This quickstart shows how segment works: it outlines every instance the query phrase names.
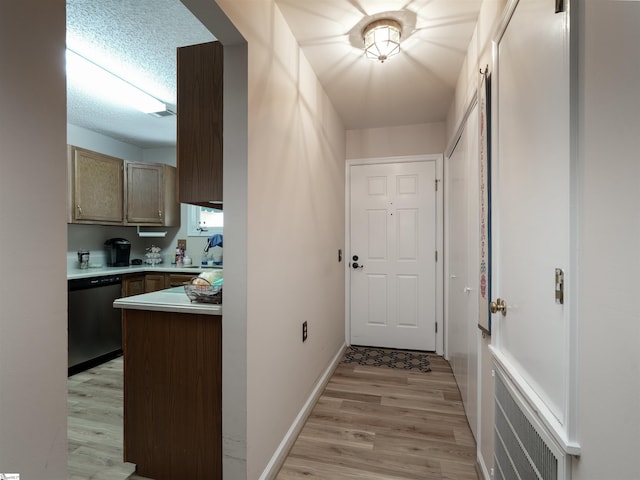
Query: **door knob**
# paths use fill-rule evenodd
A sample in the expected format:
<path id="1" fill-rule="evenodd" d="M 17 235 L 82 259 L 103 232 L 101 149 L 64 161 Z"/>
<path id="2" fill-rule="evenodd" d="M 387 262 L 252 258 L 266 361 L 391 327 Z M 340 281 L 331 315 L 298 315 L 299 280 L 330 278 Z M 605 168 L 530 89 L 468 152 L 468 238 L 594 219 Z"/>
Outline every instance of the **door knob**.
<path id="1" fill-rule="evenodd" d="M 506 316 L 507 312 L 507 305 L 505 301 L 505 300 L 499 298 L 495 301 L 490 302 L 490 310 L 492 314 L 497 314 L 495 313 L 501 312 L 503 316 Z"/>
<path id="2" fill-rule="evenodd" d="M 357 263 L 358 262 L 353 262 L 355 263 L 352 263 L 352 267 L 355 269 L 359 269 L 364 268 L 364 266 Z"/>

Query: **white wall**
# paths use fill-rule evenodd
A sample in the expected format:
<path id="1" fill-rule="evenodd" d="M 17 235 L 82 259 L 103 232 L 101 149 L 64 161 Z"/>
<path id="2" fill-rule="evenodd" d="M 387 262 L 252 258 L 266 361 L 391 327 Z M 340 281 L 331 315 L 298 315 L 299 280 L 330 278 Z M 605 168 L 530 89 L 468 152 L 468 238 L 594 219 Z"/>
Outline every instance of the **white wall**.
<path id="1" fill-rule="evenodd" d="M 354 130 L 347 130 L 346 135 L 346 158 L 351 159 L 376 158 L 443 153 L 445 146 L 445 126 L 444 122 L 429 123 L 394 127 L 388 127 Z"/>
<path id="2" fill-rule="evenodd" d="M 4 260 L 0 299 L 0 472 L 21 473 L 21 478 L 62 480 L 67 478 L 66 423 L 67 356 L 66 267 L 66 85 L 64 71 L 65 27 L 65 4 L 63 0 L 0 2 L 0 144 L 2 148 L 0 163 L 0 245 Z"/>
<path id="3" fill-rule="evenodd" d="M 217 4 L 246 40 L 248 82 L 245 87 L 247 116 L 248 148 L 246 152 L 229 151 L 234 170 L 233 180 L 239 189 L 231 193 L 227 187 L 227 158 L 225 162 L 225 217 L 239 220 L 234 245 L 239 241 L 237 261 L 230 260 L 227 244 L 230 240 L 229 224 L 225 218 L 225 312 L 223 326 L 223 380 L 234 374 L 234 384 L 226 390 L 237 395 L 223 400 L 223 416 L 235 415 L 239 424 L 226 426 L 225 451 L 235 450 L 237 454 L 233 468 L 240 467 L 244 440 L 246 444 L 246 472 L 243 477 L 231 475 L 225 462 L 225 478 L 259 478 L 322 374 L 344 342 L 344 264 L 337 261 L 338 248 L 344 249 L 344 128 L 300 50 L 287 25 L 273 1 L 218 0 Z M 209 0 L 182 0 L 225 46 L 225 59 L 228 53 L 228 29 L 218 30 Z M 229 274 L 237 278 L 238 300 L 242 297 L 242 287 L 246 288 L 246 345 L 242 341 L 242 310 L 236 309 L 237 323 L 228 323 Z M 306 343 L 301 343 L 301 324 L 308 320 L 309 337 Z M 225 153 L 227 157 L 227 120 L 225 116 Z M 224 365 L 234 354 L 237 362 L 230 366 Z M 238 330 L 228 336 L 227 325 Z M 241 419 L 246 408 L 246 425 Z M 237 354 L 228 351 L 237 347 Z M 228 87 L 225 76 L 225 96 Z"/>
<path id="4" fill-rule="evenodd" d="M 640 164 L 638 160 L 640 123 L 640 57 L 638 53 L 640 42 L 640 2 L 606 2 L 587 0 L 582 5 L 578 27 L 580 34 L 578 131 L 579 135 L 579 196 L 578 233 L 579 237 L 577 303 L 578 321 L 577 436 L 582 449 L 582 456 L 574 462 L 573 480 L 638 478 L 639 470 L 637 458 L 640 447 L 640 313 L 638 306 L 637 275 L 640 270 L 640 217 L 638 213 L 640 202 Z"/>

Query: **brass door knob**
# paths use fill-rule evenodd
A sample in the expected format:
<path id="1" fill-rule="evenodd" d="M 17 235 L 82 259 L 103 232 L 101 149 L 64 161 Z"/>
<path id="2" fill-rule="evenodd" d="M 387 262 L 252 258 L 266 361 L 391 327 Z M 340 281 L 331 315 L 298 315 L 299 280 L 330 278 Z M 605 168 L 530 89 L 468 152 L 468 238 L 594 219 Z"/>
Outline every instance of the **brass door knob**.
<path id="1" fill-rule="evenodd" d="M 506 302 L 502 299 L 499 298 L 495 301 L 490 302 L 490 310 L 492 314 L 496 313 L 501 312 L 503 316 L 506 316 L 507 312 L 507 306 Z"/>

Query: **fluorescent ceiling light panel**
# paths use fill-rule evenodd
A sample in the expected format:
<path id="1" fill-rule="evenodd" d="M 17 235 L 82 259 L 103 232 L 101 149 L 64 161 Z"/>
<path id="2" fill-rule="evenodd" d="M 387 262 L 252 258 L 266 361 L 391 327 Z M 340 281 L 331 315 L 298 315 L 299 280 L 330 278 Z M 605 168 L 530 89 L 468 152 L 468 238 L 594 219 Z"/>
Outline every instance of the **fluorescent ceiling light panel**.
<path id="1" fill-rule="evenodd" d="M 84 90 L 99 98 L 118 104 L 131 107 L 148 114 L 165 111 L 168 107 L 162 102 L 126 81 L 71 50 L 66 49 L 66 69 L 69 80 Z"/>

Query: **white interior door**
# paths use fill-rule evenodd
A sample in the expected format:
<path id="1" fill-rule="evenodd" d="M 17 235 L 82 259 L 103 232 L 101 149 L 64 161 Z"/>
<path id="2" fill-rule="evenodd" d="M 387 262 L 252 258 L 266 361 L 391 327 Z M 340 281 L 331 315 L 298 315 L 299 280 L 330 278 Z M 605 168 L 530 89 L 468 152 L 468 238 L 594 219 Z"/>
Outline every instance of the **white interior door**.
<path id="1" fill-rule="evenodd" d="M 568 384 L 568 303 L 555 303 L 555 275 L 557 267 L 564 272 L 565 284 L 569 281 L 570 211 L 570 117 L 568 31 L 566 13 L 556 14 L 550 2 L 538 0 L 520 0 L 498 46 L 498 77 L 497 108 L 498 130 L 496 176 L 493 183 L 493 208 L 494 296 L 504 299 L 507 305 L 506 315 L 493 314 L 493 322 L 498 323 L 496 349 L 540 398 L 560 423 L 564 423 Z"/>
<path id="2" fill-rule="evenodd" d="M 477 439 L 478 427 L 478 336 L 480 332 L 477 326 L 479 310 L 478 306 L 479 274 L 479 223 L 478 219 L 479 201 L 478 162 L 479 153 L 478 110 L 477 104 L 471 110 L 467 118 L 462 134 L 450 156 L 445 160 L 445 194 L 447 207 L 446 260 L 448 268 L 447 290 L 447 350 L 448 358 L 458 385 L 471 430 Z"/>
<path id="3" fill-rule="evenodd" d="M 436 263 L 437 233 L 436 168 L 435 161 L 353 165 L 350 170 L 350 266 L 350 344 L 432 351 L 436 346 L 435 324 L 436 320 Z"/>

